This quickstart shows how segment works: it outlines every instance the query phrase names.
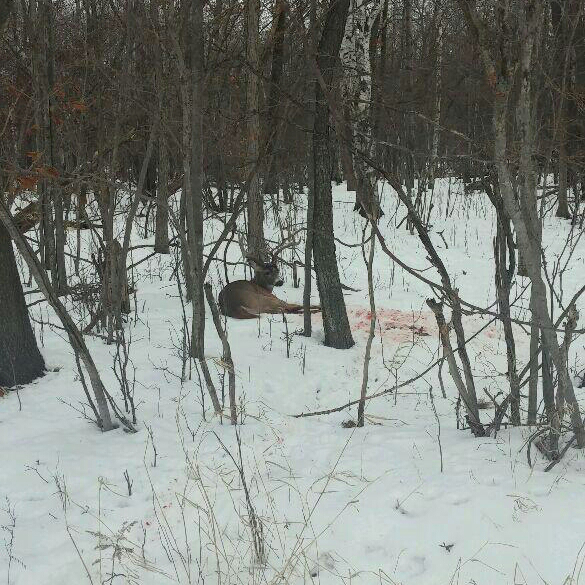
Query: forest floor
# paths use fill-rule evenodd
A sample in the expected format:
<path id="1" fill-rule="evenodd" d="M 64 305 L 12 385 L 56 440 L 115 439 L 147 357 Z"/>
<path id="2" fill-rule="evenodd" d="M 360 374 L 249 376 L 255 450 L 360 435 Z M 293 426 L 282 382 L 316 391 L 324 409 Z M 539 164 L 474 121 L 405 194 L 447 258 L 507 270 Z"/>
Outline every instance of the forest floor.
<path id="1" fill-rule="evenodd" d="M 84 397 L 71 350 L 53 312 L 42 302 L 34 306 L 35 330 L 50 372 L 35 383 L 0 397 L 0 583 L 15 585 L 127 583 L 285 584 L 521 585 L 585 583 L 580 574 L 585 555 L 585 453 L 573 449 L 547 474 L 546 463 L 533 447 L 530 468 L 525 445 L 534 428 L 503 428 L 495 438 L 474 438 L 468 430 L 457 430 L 456 391 L 446 366 L 442 372 L 447 398 L 443 398 L 436 368 L 396 392 L 391 389 L 426 370 L 440 356 L 436 324 L 424 301 L 433 291 L 399 268 L 376 246 L 374 278 L 379 324 L 373 345 L 368 392 L 391 391 L 367 404 L 365 428 L 345 428 L 342 423 L 356 417 L 356 407 L 325 416 L 294 418 L 298 414 L 337 407 L 359 397 L 370 317 L 365 264 L 360 247 L 337 246 L 342 282 L 358 291 L 344 295 L 356 346 L 346 351 L 325 348 L 320 315 L 314 316 L 313 338 L 292 334 L 302 328 L 303 316 L 266 316 L 250 321 L 227 320 L 243 424 L 238 427 L 240 450 L 235 429 L 212 415 L 210 400 L 205 396 L 206 421 L 202 416 L 202 395 L 195 368 L 191 380 L 181 381 L 182 308 L 173 274 L 174 256 L 154 256 L 134 269 L 137 311 L 125 328 L 129 352 L 128 375 L 134 386 L 138 433 L 128 434 L 119 429 L 103 434 L 82 415 Z M 493 247 L 496 220 L 485 195 L 466 196 L 454 181 L 440 180 L 433 199 L 431 236 L 463 299 L 485 308 L 495 301 Z M 489 396 L 507 392 L 506 352 L 501 325 L 481 316 L 464 317 L 468 343 L 478 394 L 489 406 L 481 412 L 487 423 L 494 415 Z M 543 227 L 548 271 L 567 266 L 555 282 L 565 304 L 584 282 L 585 245 L 567 222 L 548 216 Z M 380 228 L 392 253 L 438 282 L 417 237 L 396 226 L 405 215 L 388 189 Z M 334 189 L 336 236 L 345 243 L 360 244 L 365 221 L 352 211 L 354 196 L 341 186 Z M 121 404 L 119 385 L 113 370 L 115 348 L 94 335 L 86 338 L 108 388 Z M 222 373 L 221 344 L 208 314 L 205 352 L 216 381 Z M 527 281 L 517 277 L 512 293 L 515 315 L 529 321 Z M 583 336 L 572 345 L 569 361 L 576 382 L 585 365 Z M 303 286 L 294 289 L 289 268 L 284 288 L 274 290 L 280 298 L 301 303 Z M 529 333 L 515 326 L 520 367 L 528 360 Z M 216 295 L 225 271 L 219 263 L 212 265 L 210 276 Z M 283 208 L 281 222 L 302 222 L 303 211 Z M 206 239 L 212 241 L 222 228 L 219 221 L 208 221 Z M 131 253 L 135 263 L 153 250 L 139 247 Z M 231 281 L 244 276 L 241 264 L 228 271 Z M 228 259 L 241 260 L 237 244 L 231 245 Z M 585 405 L 585 389 L 577 389 L 579 400 Z M 276 224 L 272 212 L 267 213 L 268 227 Z M 132 245 L 153 244 L 135 237 Z M 577 307 L 585 314 L 583 297 Z"/>

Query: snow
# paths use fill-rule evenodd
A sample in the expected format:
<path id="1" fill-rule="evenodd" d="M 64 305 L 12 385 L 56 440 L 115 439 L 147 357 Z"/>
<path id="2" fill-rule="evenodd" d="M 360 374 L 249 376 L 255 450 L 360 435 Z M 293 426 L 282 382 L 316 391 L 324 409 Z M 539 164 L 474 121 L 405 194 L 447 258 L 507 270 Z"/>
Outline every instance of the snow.
<path id="1" fill-rule="evenodd" d="M 287 359 L 285 327 L 280 317 L 264 316 L 258 321 L 228 321 L 228 333 L 236 369 L 238 402 L 244 424 L 238 427 L 242 459 L 234 427 L 213 417 L 207 395 L 203 420 L 197 372 L 182 384 L 179 351 L 183 316 L 172 272 L 173 258 L 153 257 L 136 268 L 138 317 L 126 325 L 140 431 L 131 435 L 119 429 L 104 434 L 78 413 L 84 398 L 70 348 L 59 328 L 35 325 L 50 372 L 45 377 L 0 399 L 0 523 L 5 546 L 0 549 L 0 579 L 12 585 L 103 583 L 280 583 L 445 585 L 475 583 L 479 585 L 579 583 L 585 536 L 585 463 L 581 452 L 572 448 L 551 473 L 533 448 L 534 469 L 528 466 L 525 444 L 534 428 L 503 429 L 495 438 L 477 439 L 455 426 L 456 391 L 445 366 L 442 373 L 448 397 L 442 398 L 436 367 L 412 384 L 367 403 L 365 429 L 345 428 L 341 424 L 356 415 L 356 407 L 325 416 L 294 419 L 295 414 L 337 407 L 359 397 L 365 346 L 369 324 L 366 272 L 360 248 L 337 247 L 343 284 L 359 290 L 345 295 L 356 346 L 344 351 L 324 347 L 320 315 L 314 316 L 314 337 L 293 336 Z M 370 365 L 369 394 L 391 388 L 427 369 L 439 356 L 436 324 L 424 301 L 432 291 L 391 262 L 377 246 L 374 273 L 379 322 Z M 464 300 L 484 307 L 494 302 L 492 242 L 496 222 L 486 197 L 464 195 L 459 185 L 441 179 L 435 195 L 431 236 Z M 467 336 L 487 325 L 468 345 L 479 397 L 507 390 L 505 346 L 501 326 L 477 315 L 464 317 Z M 392 192 L 386 191 L 381 229 L 392 253 L 438 282 L 415 235 L 394 227 L 404 216 Z M 352 212 L 354 194 L 334 187 L 336 236 L 349 244 L 361 240 L 364 221 Z M 563 249 L 572 227 L 557 218 L 545 219 L 544 241 L 550 273 L 556 261 L 566 262 L 571 249 Z M 95 336 L 86 338 L 108 389 L 119 399 L 119 386 L 112 370 L 114 348 Z M 582 286 L 585 243 L 572 236 L 576 247 L 561 281 L 564 302 Z M 238 467 L 242 467 L 253 510 L 263 527 L 266 567 L 256 563 L 249 508 Z M 208 314 L 205 350 L 215 379 L 219 381 L 221 345 Z M 583 340 L 575 341 L 568 360 L 573 374 L 583 370 Z M 302 288 L 293 288 L 291 273 L 277 295 L 301 303 Z M 526 362 L 529 339 L 520 326 L 515 328 L 520 365 Z M 33 316 L 59 324 L 43 302 L 33 308 Z M 214 265 L 210 274 L 217 295 L 224 269 Z M 514 314 L 529 320 L 526 290 Z M 208 221 L 206 239 L 211 242 L 221 228 L 219 222 Z M 288 315 L 289 333 L 302 328 L 302 316 Z M 228 258 L 239 260 L 238 245 L 231 245 Z M 526 283 L 519 278 L 512 296 L 520 295 Z M 134 262 L 150 252 L 145 248 L 133 251 Z M 268 213 L 271 235 L 277 237 L 273 214 Z M 230 279 L 244 275 L 240 266 L 234 267 Z M 493 408 L 481 411 L 487 422 L 493 414 Z M 440 433 L 431 402 L 430 390 L 440 423 Z M 133 245 L 152 243 L 134 236 Z M 133 485 L 129 496 L 125 471 Z M 575 389 L 583 403 L 583 389 Z"/>

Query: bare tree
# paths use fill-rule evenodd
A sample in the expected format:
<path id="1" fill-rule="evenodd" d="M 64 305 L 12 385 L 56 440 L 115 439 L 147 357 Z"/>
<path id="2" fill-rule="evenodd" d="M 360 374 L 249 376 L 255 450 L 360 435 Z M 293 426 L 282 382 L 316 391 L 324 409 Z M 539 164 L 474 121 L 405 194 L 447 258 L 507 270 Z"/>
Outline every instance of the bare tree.
<path id="1" fill-rule="evenodd" d="M 360 153 L 370 155 L 373 149 L 372 114 L 371 104 L 373 95 L 372 82 L 372 66 L 370 56 L 370 42 L 375 23 L 379 17 L 381 6 L 379 1 L 369 3 L 358 0 L 352 0 L 346 25 L 344 37 L 340 50 L 340 58 L 348 74 L 346 83 L 352 127 L 345 135 L 346 140 L 351 136 L 356 147 Z M 356 207 L 364 217 L 380 218 L 381 212 L 376 191 L 376 175 L 371 166 L 364 164 L 362 156 L 355 156 L 351 162 L 357 178 Z"/>
<path id="2" fill-rule="evenodd" d="M 532 155 L 535 143 L 534 116 L 535 101 L 532 83 L 532 67 L 536 49 L 535 42 L 541 30 L 543 17 L 543 5 L 535 0 L 523 2 L 508 0 L 505 9 L 495 9 L 498 41 L 493 50 L 487 35 L 487 25 L 470 0 L 458 0 L 470 28 L 475 36 L 483 63 L 487 80 L 494 93 L 494 108 L 493 113 L 494 141 L 493 152 L 504 209 L 512 221 L 517 235 L 519 251 L 523 255 L 532 286 L 532 302 L 533 318 L 541 328 L 543 346 L 550 355 L 558 374 L 559 391 L 564 395 L 571 407 L 571 421 L 579 448 L 585 447 L 585 431 L 566 362 L 563 358 L 553 322 L 548 308 L 546 287 L 542 273 L 541 228 L 538 216 L 536 190 L 536 177 Z M 520 146 L 520 156 L 517 180 L 507 158 L 509 134 L 508 114 L 516 70 L 521 81 L 516 106 L 516 121 Z M 551 430 L 549 438 L 549 455 L 554 458 L 558 456 L 558 442 L 560 430 L 560 414 L 553 399 L 545 393 L 544 398 L 548 421 Z"/>

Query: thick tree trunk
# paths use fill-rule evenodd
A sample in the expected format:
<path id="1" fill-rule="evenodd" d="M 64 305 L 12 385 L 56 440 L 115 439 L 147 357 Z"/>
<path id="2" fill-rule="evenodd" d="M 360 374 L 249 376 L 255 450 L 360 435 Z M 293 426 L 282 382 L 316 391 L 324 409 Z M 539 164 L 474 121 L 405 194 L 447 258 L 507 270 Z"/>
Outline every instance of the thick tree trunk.
<path id="1" fill-rule="evenodd" d="M 31 326 L 15 258 L 11 238 L 0 221 L 0 372 L 0 386 L 9 387 L 20 384 L 25 384 L 42 375 L 45 369 L 45 364 L 37 346 L 36 340 Z"/>
<path id="2" fill-rule="evenodd" d="M 313 136 L 314 176 L 314 232 L 313 251 L 325 333 L 325 345 L 341 349 L 352 347 L 354 343 L 350 328 L 340 281 L 337 263 L 333 227 L 333 219 L 329 125 L 329 108 L 319 82 L 315 82 L 316 105 Z M 348 13 L 349 0 L 332 0 L 326 16 L 324 28 L 318 49 L 317 64 L 327 86 L 330 87 Z"/>

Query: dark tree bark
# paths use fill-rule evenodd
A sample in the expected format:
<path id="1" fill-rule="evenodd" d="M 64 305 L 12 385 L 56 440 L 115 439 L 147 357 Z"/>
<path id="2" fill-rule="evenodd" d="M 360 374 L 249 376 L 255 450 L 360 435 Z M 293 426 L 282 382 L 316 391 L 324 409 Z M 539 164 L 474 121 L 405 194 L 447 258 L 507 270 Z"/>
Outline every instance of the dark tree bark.
<path id="1" fill-rule="evenodd" d="M 247 98 L 248 132 L 247 161 L 249 170 L 253 169 L 257 162 L 259 157 L 260 126 L 259 103 L 259 81 L 258 74 L 260 66 L 259 53 L 259 24 L 260 2 L 256 0 L 246 0 L 247 31 L 247 59 L 249 69 L 247 79 Z M 259 174 L 256 169 L 250 183 L 247 199 L 248 221 L 248 251 L 256 257 L 262 258 L 266 250 L 263 225 L 264 219 L 263 199 Z"/>
<path id="2" fill-rule="evenodd" d="M 158 141 L 158 177 L 156 195 L 155 244 L 154 250 L 158 253 L 169 254 L 169 188 L 170 166 L 169 146 L 167 132 L 169 121 L 169 114 L 167 82 L 161 49 L 159 44 L 155 43 L 154 50 L 156 69 L 155 83 L 159 98 L 160 131 Z M 160 26 L 158 12 L 152 3 L 151 8 L 151 18 L 157 28 Z"/>
<path id="3" fill-rule="evenodd" d="M 268 194 L 278 194 L 279 189 L 278 170 L 278 160 L 276 156 L 270 156 L 273 152 L 275 148 L 275 135 L 271 130 L 274 125 L 278 123 L 280 104 L 279 94 L 284 62 L 284 42 L 288 10 L 288 6 L 284 0 L 276 0 L 274 22 L 273 38 L 272 61 L 270 83 L 268 98 L 269 141 L 266 149 L 265 156 L 271 161 L 265 181 L 264 192 Z"/>
<path id="4" fill-rule="evenodd" d="M 314 144 L 312 140 L 309 145 L 308 162 L 308 190 L 306 224 L 306 235 L 304 255 L 304 287 L 303 296 L 304 328 L 303 335 L 310 338 L 312 334 L 312 326 L 310 306 L 311 302 L 312 280 L 313 251 L 314 229 L 314 190 L 315 186 L 314 175 L 314 157 L 313 150 Z M 317 0 L 311 0 L 310 5 L 310 60 L 316 59 L 317 39 Z M 315 111 L 313 95 L 310 98 L 310 120 L 309 127 L 314 127 L 314 117 Z M 311 85 L 314 91 L 315 81 Z"/>
<path id="5" fill-rule="evenodd" d="M 556 76 L 555 80 L 558 90 L 555 97 L 556 105 L 557 126 L 556 137 L 559 156 L 558 165 L 558 204 L 556 216 L 567 219 L 571 217 L 568 203 L 567 134 L 567 92 L 571 83 L 568 68 L 568 64 L 571 41 L 570 26 L 568 22 L 568 10 L 569 2 L 561 2 L 554 0 L 551 3 L 551 17 L 555 40 L 555 70 Z"/>
<path id="6" fill-rule="evenodd" d="M 384 166 L 384 154 L 387 149 L 384 143 L 384 131 L 382 123 L 384 107 L 384 85 L 387 74 L 388 32 L 387 34 L 388 18 L 388 0 L 384 0 L 379 24 L 380 32 L 379 31 L 380 52 L 378 61 L 372 60 L 376 65 L 373 74 L 377 80 L 374 86 L 375 93 L 372 129 L 372 133 L 375 143 L 374 157 L 379 166 Z"/>
<path id="7" fill-rule="evenodd" d="M 528 404 L 527 423 L 530 425 L 536 425 L 537 421 L 538 401 L 539 365 L 539 361 L 538 357 L 539 349 L 540 329 L 537 322 L 533 319 L 530 332 L 530 352 L 528 392 Z M 534 311 L 533 307 L 533 302 L 531 298 L 531 310 Z M 531 296 L 534 294 L 532 290 Z"/>
<path id="8" fill-rule="evenodd" d="M 36 340 L 31 326 L 10 237 L 3 225 L 0 223 L 0 356 L 0 386 L 10 387 L 19 384 L 26 384 L 42 375 L 45 369 L 45 364 L 37 346 Z"/>
<path id="9" fill-rule="evenodd" d="M 56 136 L 53 113 L 56 108 L 54 92 L 55 82 L 55 69 L 54 46 L 54 15 L 52 2 L 44 2 L 44 9 L 45 41 L 46 99 L 44 105 L 46 109 L 45 116 L 47 126 L 45 130 L 48 134 L 45 145 L 48 149 L 48 161 L 51 168 L 56 168 Z M 65 245 L 66 241 L 64 223 L 64 204 L 62 190 L 56 187 L 52 181 L 47 184 L 49 197 L 54 210 L 54 256 L 51 268 L 53 285 L 60 295 L 67 291 L 67 278 L 65 258 Z"/>
<path id="10" fill-rule="evenodd" d="M 498 218 L 497 234 L 494 240 L 494 251 L 496 270 L 495 275 L 496 293 L 503 326 L 507 350 L 508 377 L 511 395 L 510 405 L 511 409 L 511 415 L 510 420 L 513 425 L 521 425 L 520 404 L 520 389 L 517 371 L 515 343 L 510 312 L 510 293 L 514 269 L 514 249 L 507 244 L 512 239 L 509 220 L 502 212 Z M 506 264 L 507 250 L 510 257 L 510 268 L 507 269 Z"/>
<path id="11" fill-rule="evenodd" d="M 357 180 L 352 158 L 351 147 L 353 143 L 353 136 L 351 124 L 351 116 L 348 105 L 343 108 L 344 123 L 342 135 L 338 137 L 340 150 L 340 159 L 344 178 L 346 182 L 346 187 L 348 191 L 357 191 Z"/>
<path id="12" fill-rule="evenodd" d="M 168 180 L 169 182 L 169 156 L 167 139 L 164 122 L 159 140 L 159 170 L 158 185 L 156 197 L 157 204 L 156 209 L 155 238 L 155 252 L 165 254 L 169 254 L 169 238 L 168 221 L 169 215 L 168 211 L 169 199 Z"/>
<path id="13" fill-rule="evenodd" d="M 5 24 L 10 14 L 13 3 L 13 0 L 0 0 L 0 33 L 2 32 Z"/>
<path id="14" fill-rule="evenodd" d="M 0 386 L 10 387 L 14 385 L 28 383 L 42 375 L 45 369 L 44 361 L 39 351 L 34 334 L 32 330 L 13 250 L 11 238 L 0 221 Z M 0 34 L 8 18 L 12 7 L 12 0 L 0 0 Z"/>
<path id="15" fill-rule="evenodd" d="M 203 141 L 202 137 L 203 123 L 205 71 L 204 55 L 204 29 L 203 0 L 192 0 L 191 9 L 191 83 L 192 87 L 191 102 L 191 139 L 190 190 L 186 207 L 192 288 L 191 292 L 192 312 L 192 356 L 204 361 L 205 300 L 204 302 L 203 275 Z"/>
<path id="16" fill-rule="evenodd" d="M 313 139 L 314 189 L 314 225 L 315 235 L 313 243 L 313 250 L 317 281 L 323 316 L 325 335 L 325 345 L 336 348 L 345 349 L 354 345 L 348 319 L 338 271 L 334 238 L 331 178 L 331 159 L 329 130 L 329 110 L 325 96 L 318 81 L 315 84 L 315 113 Z M 349 0 L 332 0 L 326 15 L 324 28 L 317 52 L 317 65 L 327 87 L 331 85 L 348 14 Z"/>

